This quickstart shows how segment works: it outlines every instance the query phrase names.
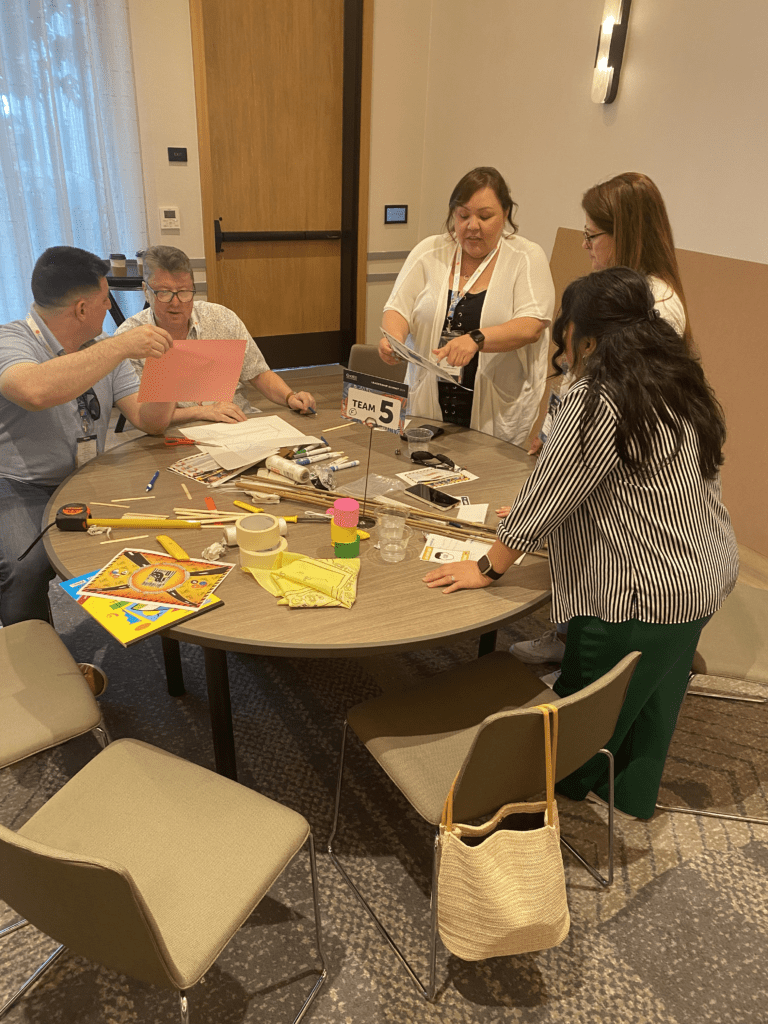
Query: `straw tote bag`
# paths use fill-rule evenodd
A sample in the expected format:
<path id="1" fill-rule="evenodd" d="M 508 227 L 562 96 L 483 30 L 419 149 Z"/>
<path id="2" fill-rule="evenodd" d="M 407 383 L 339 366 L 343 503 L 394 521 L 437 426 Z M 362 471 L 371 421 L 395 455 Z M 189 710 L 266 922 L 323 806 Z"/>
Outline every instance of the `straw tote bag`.
<path id="1" fill-rule="evenodd" d="M 478 827 L 453 822 L 454 781 L 444 807 L 439 836 L 440 855 L 437 888 L 439 934 L 446 948 L 459 958 L 470 961 L 542 950 L 560 944 L 569 932 L 570 923 L 559 837 L 559 826 L 554 793 L 554 764 L 556 760 L 558 713 L 554 705 L 542 705 L 537 708 L 543 715 L 546 774 L 546 801 L 505 804 L 490 821 Z"/>

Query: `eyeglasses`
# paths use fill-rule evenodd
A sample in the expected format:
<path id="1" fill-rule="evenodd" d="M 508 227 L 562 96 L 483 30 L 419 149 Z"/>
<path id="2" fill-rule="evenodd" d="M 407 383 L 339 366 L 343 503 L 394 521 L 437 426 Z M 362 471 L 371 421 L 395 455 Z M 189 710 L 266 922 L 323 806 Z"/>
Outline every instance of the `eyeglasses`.
<path id="1" fill-rule="evenodd" d="M 603 235 L 607 235 L 609 232 L 602 231 L 591 234 L 586 231 L 583 231 L 584 238 L 588 249 L 592 249 L 592 240 Z"/>
<path id="2" fill-rule="evenodd" d="M 93 422 L 100 418 L 101 410 L 100 402 L 93 389 L 91 388 L 77 398 L 78 409 L 82 417 L 86 412 Z"/>
<path id="3" fill-rule="evenodd" d="M 177 296 L 180 302 L 187 302 L 193 299 L 196 292 L 196 288 L 175 291 L 167 290 L 157 290 L 153 289 L 146 283 L 146 288 L 155 295 L 156 299 L 164 303 L 170 303 L 175 295 Z"/>

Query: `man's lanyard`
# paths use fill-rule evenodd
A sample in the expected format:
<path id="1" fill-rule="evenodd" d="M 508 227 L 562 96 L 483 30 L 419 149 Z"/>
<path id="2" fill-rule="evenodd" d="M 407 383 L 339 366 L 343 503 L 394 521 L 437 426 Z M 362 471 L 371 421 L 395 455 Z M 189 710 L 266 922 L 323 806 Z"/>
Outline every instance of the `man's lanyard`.
<path id="1" fill-rule="evenodd" d="M 500 241 L 496 246 L 487 256 L 467 282 L 462 290 L 459 291 L 462 248 L 458 242 L 454 258 L 455 262 L 453 283 L 451 293 L 451 301 L 447 315 L 447 319 L 450 327 L 458 303 L 481 275 L 498 251 L 500 245 Z"/>
<path id="2" fill-rule="evenodd" d="M 75 399 L 81 422 L 81 426 L 84 437 L 90 439 L 92 436 L 93 424 L 89 416 L 85 400 L 82 395 Z M 33 333 L 44 346 L 54 359 L 58 353 L 54 353 L 34 319 L 30 313 L 26 318 L 26 322 Z"/>

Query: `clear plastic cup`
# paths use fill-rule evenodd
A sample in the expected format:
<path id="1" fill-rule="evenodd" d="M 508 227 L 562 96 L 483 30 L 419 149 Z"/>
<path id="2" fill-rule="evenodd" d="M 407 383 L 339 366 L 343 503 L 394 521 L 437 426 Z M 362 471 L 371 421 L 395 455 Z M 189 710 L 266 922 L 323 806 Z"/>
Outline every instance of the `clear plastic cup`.
<path id="1" fill-rule="evenodd" d="M 393 508 L 377 514 L 377 533 L 380 540 L 385 537 L 392 537 L 397 538 L 402 537 L 405 527 L 408 510 Z"/>
<path id="2" fill-rule="evenodd" d="M 412 533 L 411 528 L 405 527 L 401 535 L 399 536 L 388 535 L 379 537 L 379 550 L 383 561 L 393 563 L 401 561 L 405 558 L 408 542 Z"/>
<path id="3" fill-rule="evenodd" d="M 425 428 L 414 428 L 406 430 L 405 434 L 408 444 L 409 457 L 418 451 L 430 451 L 430 444 L 433 438 L 432 431 Z"/>

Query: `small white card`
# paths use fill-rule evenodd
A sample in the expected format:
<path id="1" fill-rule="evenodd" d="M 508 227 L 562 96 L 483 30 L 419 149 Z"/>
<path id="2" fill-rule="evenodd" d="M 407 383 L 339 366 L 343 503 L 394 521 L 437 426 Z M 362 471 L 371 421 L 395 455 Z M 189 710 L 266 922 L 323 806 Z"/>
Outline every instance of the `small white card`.
<path id="1" fill-rule="evenodd" d="M 480 504 L 466 504 L 462 503 L 457 509 L 456 519 L 477 524 L 484 524 L 487 512 L 489 507 L 488 503 Z"/>

